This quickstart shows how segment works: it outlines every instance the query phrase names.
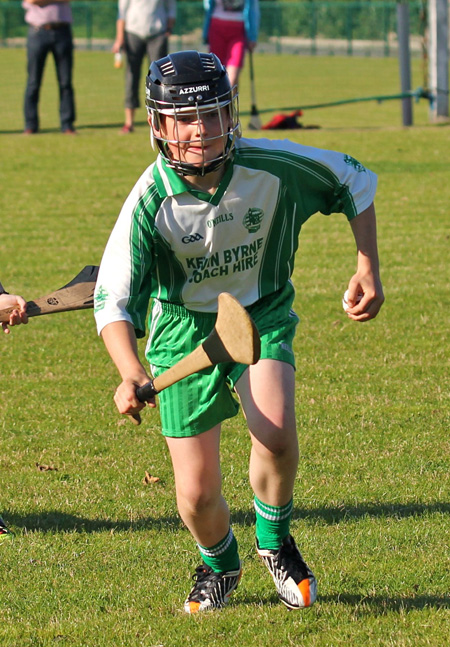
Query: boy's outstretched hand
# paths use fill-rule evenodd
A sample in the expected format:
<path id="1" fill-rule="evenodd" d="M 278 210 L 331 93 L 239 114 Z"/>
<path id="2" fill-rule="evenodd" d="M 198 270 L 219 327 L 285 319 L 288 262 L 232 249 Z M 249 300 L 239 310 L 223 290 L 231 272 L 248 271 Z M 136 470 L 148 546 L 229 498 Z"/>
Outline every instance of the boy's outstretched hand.
<path id="1" fill-rule="evenodd" d="M 23 323 L 24 325 L 29 321 L 26 312 L 26 302 L 22 296 L 3 293 L 4 294 L 0 294 L 0 309 L 5 309 L 11 307 L 15 309 L 11 313 L 9 321 L 1 324 L 3 330 L 7 335 L 10 332 L 9 327 Z"/>

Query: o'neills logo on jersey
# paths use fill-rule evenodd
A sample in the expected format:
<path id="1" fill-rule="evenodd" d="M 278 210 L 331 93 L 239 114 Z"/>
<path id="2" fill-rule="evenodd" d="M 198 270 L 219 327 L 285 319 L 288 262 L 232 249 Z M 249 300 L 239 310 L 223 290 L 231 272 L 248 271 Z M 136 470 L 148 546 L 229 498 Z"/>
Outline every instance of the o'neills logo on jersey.
<path id="1" fill-rule="evenodd" d="M 232 213 L 224 213 L 226 214 L 221 214 L 215 218 L 210 220 L 206 221 L 206 223 L 209 228 L 213 228 L 217 226 L 219 224 L 223 222 L 233 221 L 234 217 Z"/>
<path id="2" fill-rule="evenodd" d="M 205 91 L 209 91 L 211 86 L 207 85 L 200 85 L 198 86 L 193 86 L 185 88 L 181 88 L 179 91 L 180 96 L 181 95 L 188 94 L 192 94 L 198 92 Z"/>
<path id="3" fill-rule="evenodd" d="M 250 208 L 245 215 L 243 220 L 243 224 L 251 234 L 257 232 L 260 228 L 262 220 L 264 215 L 264 211 L 259 208 Z"/>

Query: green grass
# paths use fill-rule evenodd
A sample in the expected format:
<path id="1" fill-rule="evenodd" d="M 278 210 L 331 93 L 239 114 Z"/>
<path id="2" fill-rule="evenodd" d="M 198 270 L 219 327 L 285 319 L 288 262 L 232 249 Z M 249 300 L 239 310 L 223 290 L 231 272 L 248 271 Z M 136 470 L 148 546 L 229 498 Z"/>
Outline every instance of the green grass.
<path id="1" fill-rule="evenodd" d="M 0 339 L 0 511 L 16 533 L 15 541 L 1 545 L 0 638 L 6 647 L 94 646 L 167 647 L 308 645 L 312 647 L 358 646 L 439 647 L 447 644 L 450 621 L 449 568 L 449 429 L 448 331 L 449 237 L 448 126 L 429 125 L 426 101 L 414 106 L 415 128 L 403 129 L 398 101 L 366 103 L 306 112 L 301 121 L 321 128 L 280 133 L 305 144 L 347 151 L 379 174 L 377 203 L 382 271 L 387 300 L 378 320 L 361 326 L 345 319 L 340 302 L 355 262 L 354 244 L 344 216 L 314 216 L 304 228 L 295 270 L 296 308 L 303 319 L 296 338 L 297 370 L 297 410 L 302 458 L 295 494 L 294 534 L 319 580 L 319 602 L 305 613 L 290 613 L 279 605 L 270 579 L 255 555 L 252 504 L 247 478 L 248 441 L 242 416 L 224 424 L 223 448 L 224 491 L 231 508 L 245 570 L 241 586 L 229 607 L 220 613 L 190 619 L 180 611 L 198 557 L 189 534 L 177 517 L 172 472 L 156 413 L 146 412 L 144 425 L 137 429 L 117 416 L 111 398 L 118 376 L 95 332 L 91 312 L 75 312 L 34 320 Z M 117 135 L 122 119 L 122 74 L 113 69 L 111 54 L 76 52 L 76 74 L 79 138 L 59 135 L 53 67 L 48 65 L 41 99 L 43 135 L 23 138 L 21 110 L 25 59 L 23 50 L 0 50 L 3 73 L 0 97 L 1 195 L 0 278 L 8 288 L 33 299 L 64 284 L 86 264 L 98 264 L 109 232 L 132 184 L 153 157 L 143 119 L 134 136 Z M 257 56 L 256 61 L 258 103 L 261 109 L 399 92 L 397 63 L 392 60 Z M 243 110 L 250 104 L 246 73 L 240 90 Z M 161 478 L 157 484 L 144 485 L 145 470 Z M 419 64 L 413 61 L 414 87 L 421 85 Z M 41 472 L 35 464 L 56 468 Z"/>

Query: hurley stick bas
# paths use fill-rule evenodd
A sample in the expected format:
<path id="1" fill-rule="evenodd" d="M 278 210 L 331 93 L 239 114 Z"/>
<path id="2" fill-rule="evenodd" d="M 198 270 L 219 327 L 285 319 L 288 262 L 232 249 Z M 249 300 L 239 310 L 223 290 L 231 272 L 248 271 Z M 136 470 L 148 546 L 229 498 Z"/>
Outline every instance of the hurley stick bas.
<path id="1" fill-rule="evenodd" d="M 252 365 L 258 361 L 260 356 L 260 338 L 254 323 L 248 313 L 234 297 L 226 292 L 218 295 L 218 311 L 215 327 L 205 341 L 189 354 L 163 373 L 141 387 L 136 388 L 136 397 L 143 403 L 164 389 L 192 374 L 223 362 L 233 362 Z M 141 424 L 140 414 L 131 414 L 131 419 L 137 424 Z"/>
<path id="2" fill-rule="evenodd" d="M 67 284 L 61 288 L 45 296 L 32 301 L 27 302 L 26 312 L 29 317 L 39 316 L 54 313 L 92 308 L 94 304 L 94 293 L 98 272 L 98 266 L 87 265 Z M 0 310 L 0 322 L 8 322 L 11 312 L 16 308 L 7 308 Z"/>

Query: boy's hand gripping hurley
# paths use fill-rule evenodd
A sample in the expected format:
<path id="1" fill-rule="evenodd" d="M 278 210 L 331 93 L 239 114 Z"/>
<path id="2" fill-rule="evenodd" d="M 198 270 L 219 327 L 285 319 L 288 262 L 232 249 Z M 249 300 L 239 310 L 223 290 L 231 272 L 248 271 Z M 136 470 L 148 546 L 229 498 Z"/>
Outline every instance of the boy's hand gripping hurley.
<path id="1" fill-rule="evenodd" d="M 27 302 L 26 312 L 29 317 L 44 315 L 54 313 L 92 308 L 94 304 L 94 292 L 99 266 L 88 265 L 66 285 L 59 289 L 45 296 L 32 301 Z M 10 307 L 5 309 L 0 310 L 0 322 L 8 322 L 11 313 L 15 308 Z"/>
<path id="2" fill-rule="evenodd" d="M 141 402 L 145 402 L 162 390 L 190 375 L 217 364 L 225 362 L 233 362 L 251 365 L 256 363 L 260 356 L 260 339 L 256 327 L 248 313 L 232 295 L 224 292 L 218 295 L 218 311 L 215 327 L 205 341 L 193 351 L 169 369 L 146 384 L 136 389 L 136 396 Z M 141 424 L 140 414 L 132 414 L 131 417 L 136 424 Z"/>

